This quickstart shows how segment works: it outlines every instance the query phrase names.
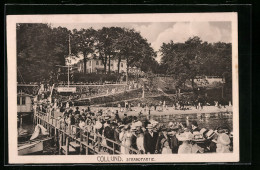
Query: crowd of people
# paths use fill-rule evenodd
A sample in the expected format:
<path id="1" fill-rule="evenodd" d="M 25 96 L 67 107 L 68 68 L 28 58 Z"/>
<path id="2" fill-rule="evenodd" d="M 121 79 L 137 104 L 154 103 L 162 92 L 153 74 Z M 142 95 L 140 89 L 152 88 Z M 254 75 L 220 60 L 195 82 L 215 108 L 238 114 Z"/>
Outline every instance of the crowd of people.
<path id="1" fill-rule="evenodd" d="M 118 110 L 101 110 L 103 109 L 93 110 L 89 107 L 85 109 L 80 110 L 79 107 L 73 107 L 68 103 L 65 110 L 60 110 L 57 104 L 47 105 L 41 105 L 34 109 L 44 112 L 53 116 L 55 111 L 61 111 L 62 115 L 57 118 L 62 125 L 74 125 L 86 133 L 97 134 L 94 138 L 95 144 L 96 146 L 99 136 L 102 136 L 102 147 L 113 148 L 107 150 L 109 152 L 114 149 L 123 154 L 176 154 L 199 153 L 225 153 L 233 151 L 233 133 L 226 127 L 221 127 L 214 129 L 200 128 L 195 120 L 190 123 L 172 122 L 165 124 L 160 123 L 148 117 L 144 119 L 138 116 L 128 116 L 126 113 L 120 118 Z M 54 110 L 54 105 L 56 105 Z"/>

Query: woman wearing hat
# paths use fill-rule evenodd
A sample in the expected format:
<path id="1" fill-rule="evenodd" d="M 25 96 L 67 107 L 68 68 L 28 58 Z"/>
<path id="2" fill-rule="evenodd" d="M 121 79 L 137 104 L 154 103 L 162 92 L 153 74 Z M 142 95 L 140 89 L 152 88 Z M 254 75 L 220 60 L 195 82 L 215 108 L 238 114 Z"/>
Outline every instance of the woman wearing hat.
<path id="1" fill-rule="evenodd" d="M 138 129 L 136 133 L 137 133 L 137 141 L 136 139 L 137 144 L 137 148 L 141 154 L 144 154 L 145 151 L 144 146 L 144 134 L 142 130 L 143 129 Z"/>
<path id="2" fill-rule="evenodd" d="M 121 146 L 120 150 L 122 154 L 126 154 L 125 151 L 125 146 L 124 148 L 125 144 L 125 135 L 127 127 L 127 125 L 122 125 L 118 127 L 122 130 L 121 131 L 119 135 L 119 139 L 121 142 Z"/>
<path id="3" fill-rule="evenodd" d="M 185 132 L 181 134 L 176 136 L 178 140 L 182 142 L 183 143 L 179 146 L 178 153 L 179 154 L 185 154 L 192 153 L 192 144 L 191 146 L 190 142 L 193 138 L 193 136 L 191 132 Z"/>
<path id="4" fill-rule="evenodd" d="M 131 127 L 129 125 L 125 125 L 125 126 L 121 133 L 120 134 L 120 141 L 122 141 L 121 152 L 123 154 L 129 154 L 129 149 L 131 145 L 131 138 L 132 134 L 131 131 Z"/>
<path id="5" fill-rule="evenodd" d="M 219 153 L 230 153 L 230 139 L 228 135 L 224 133 L 220 134 L 219 133 L 217 140 L 217 145 L 216 152 Z"/>
<path id="6" fill-rule="evenodd" d="M 170 140 L 167 133 L 167 129 L 164 127 L 163 126 L 161 130 L 162 132 L 162 133 L 159 137 L 157 141 L 156 147 L 156 151 L 157 149 L 159 153 L 166 154 L 171 154 L 172 152 L 169 144 L 170 142 Z"/>
<path id="7" fill-rule="evenodd" d="M 131 126 L 130 128 L 129 124 L 126 130 L 126 132 L 124 136 L 125 140 L 125 146 L 126 146 L 125 151 L 126 155 L 127 153 L 128 155 L 130 150 L 129 149 L 131 146 L 131 139 L 132 135 L 131 130 Z"/>

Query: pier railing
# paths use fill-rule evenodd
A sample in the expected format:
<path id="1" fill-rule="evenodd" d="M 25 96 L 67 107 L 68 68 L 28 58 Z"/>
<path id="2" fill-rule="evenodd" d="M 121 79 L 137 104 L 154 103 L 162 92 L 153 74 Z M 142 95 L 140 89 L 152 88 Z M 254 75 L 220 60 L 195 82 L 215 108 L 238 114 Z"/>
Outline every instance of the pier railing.
<path id="1" fill-rule="evenodd" d="M 107 138 L 100 134 L 86 129 L 82 129 L 75 125 L 71 125 L 66 123 L 62 117 L 62 119 L 58 119 L 46 113 L 42 112 L 36 112 L 34 116 L 34 124 L 40 124 L 44 126 L 48 131 L 50 135 L 54 137 L 55 144 L 58 148 L 60 154 L 85 154 L 121 154 L 126 152 L 122 152 L 122 149 L 124 149 L 131 154 L 139 154 L 140 151 Z"/>

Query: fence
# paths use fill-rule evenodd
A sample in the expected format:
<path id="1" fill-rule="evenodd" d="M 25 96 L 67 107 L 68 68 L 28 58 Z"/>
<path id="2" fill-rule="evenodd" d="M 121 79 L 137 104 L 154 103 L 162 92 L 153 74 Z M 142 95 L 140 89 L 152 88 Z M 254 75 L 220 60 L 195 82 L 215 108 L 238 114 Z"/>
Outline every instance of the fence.
<path id="1" fill-rule="evenodd" d="M 34 124 L 40 124 L 44 126 L 48 131 L 50 135 L 54 137 L 54 140 L 57 147 L 58 145 L 59 154 L 66 154 L 64 155 L 73 154 L 83 154 L 85 150 L 85 155 L 92 154 L 122 154 L 119 148 L 125 148 L 129 150 L 129 154 L 139 154 L 139 151 L 110 139 L 106 138 L 100 134 L 82 129 L 74 125 L 68 125 L 61 121 L 43 112 L 37 112 L 34 116 Z M 106 144 L 110 142 L 110 147 Z"/>

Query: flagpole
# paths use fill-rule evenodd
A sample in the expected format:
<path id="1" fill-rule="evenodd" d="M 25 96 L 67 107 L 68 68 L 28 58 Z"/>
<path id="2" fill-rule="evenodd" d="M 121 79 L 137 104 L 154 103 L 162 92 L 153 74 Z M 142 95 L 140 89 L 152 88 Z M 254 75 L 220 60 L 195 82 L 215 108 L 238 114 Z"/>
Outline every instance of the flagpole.
<path id="1" fill-rule="evenodd" d="M 69 87 L 69 73 L 70 59 L 71 50 L 70 43 L 70 34 L 69 36 L 69 54 L 68 58 L 69 56 L 68 61 L 68 89 Z"/>

